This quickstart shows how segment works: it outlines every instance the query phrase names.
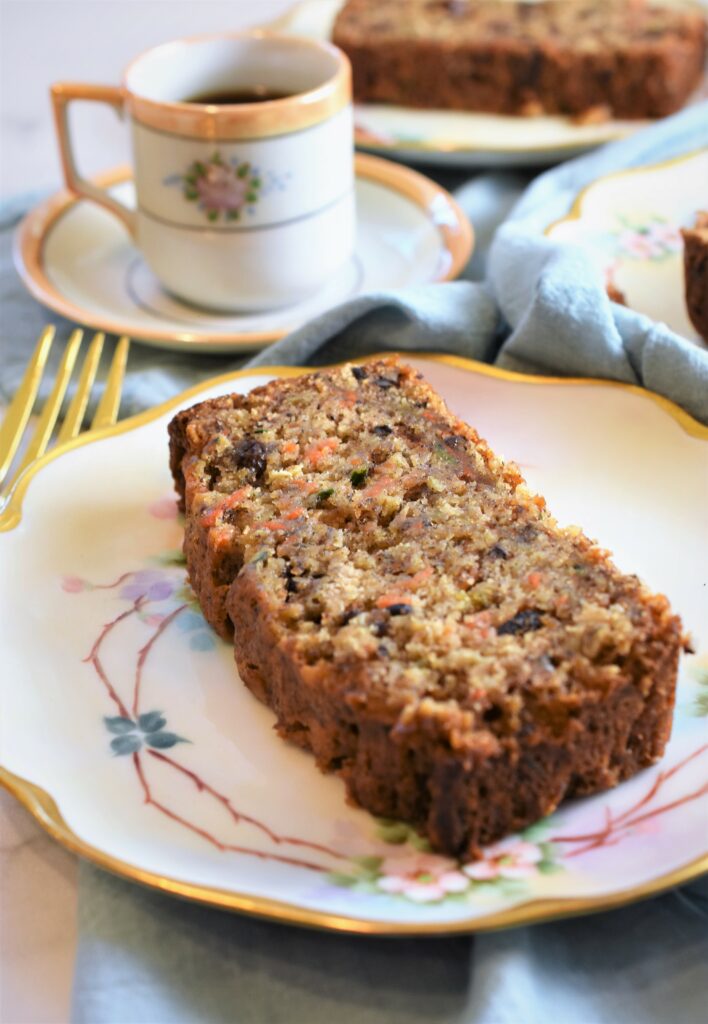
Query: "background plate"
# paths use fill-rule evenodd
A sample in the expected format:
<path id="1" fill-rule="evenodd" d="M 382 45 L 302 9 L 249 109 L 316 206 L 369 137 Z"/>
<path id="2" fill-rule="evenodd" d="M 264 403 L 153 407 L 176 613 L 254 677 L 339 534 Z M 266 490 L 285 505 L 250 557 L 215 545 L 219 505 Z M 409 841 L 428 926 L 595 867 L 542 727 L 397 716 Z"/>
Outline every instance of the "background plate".
<path id="1" fill-rule="evenodd" d="M 595 124 L 578 124 L 568 117 L 558 116 L 520 117 L 438 110 L 425 110 L 382 104 L 358 104 L 355 108 L 357 144 L 364 148 L 401 159 L 453 166 L 484 167 L 548 165 L 569 158 L 594 147 L 629 135 L 653 122 L 634 120 L 610 120 Z M 279 30 L 312 37 L 329 39 L 336 16 L 345 0 L 302 0 L 271 25 Z M 708 81 L 704 81 L 693 101 L 705 98 Z"/>
<path id="2" fill-rule="evenodd" d="M 28 476 L 0 520 L 0 624 L 3 782 L 68 846 L 127 877 L 192 898 L 289 921 L 362 932 L 391 934 L 466 931 L 608 907 L 688 879 L 706 868 L 707 769 L 708 653 L 705 570 L 708 564 L 705 489 L 708 432 L 665 402 L 627 386 L 527 378 L 444 357 L 412 359 L 458 414 L 474 423 L 498 451 L 519 461 L 533 487 L 544 493 L 561 522 L 578 521 L 614 550 L 621 569 L 639 572 L 653 587 L 666 592 L 692 632 L 698 654 L 683 659 L 674 734 L 663 762 L 610 793 L 566 804 L 551 818 L 487 850 L 483 861 L 462 863 L 431 855 L 404 825 L 379 821 L 345 803 L 343 783 L 319 773 L 311 756 L 281 741 L 272 730 L 273 716 L 235 678 L 232 650 L 213 636 L 185 590 L 179 550 L 181 535 L 167 470 L 166 425 L 174 409 L 196 398 L 250 387 L 299 370 L 247 371 L 212 383 L 107 431 L 94 443 L 81 438 Z"/>
<path id="3" fill-rule="evenodd" d="M 694 226 L 696 211 L 708 207 L 708 148 L 696 153 L 669 161 L 611 174 L 596 180 L 578 195 L 568 216 L 550 226 L 545 233 L 553 240 L 582 246 L 592 256 L 608 283 L 620 291 L 629 307 L 667 325 L 677 333 L 700 345 L 705 345 L 689 320 L 685 302 L 682 227 Z"/>

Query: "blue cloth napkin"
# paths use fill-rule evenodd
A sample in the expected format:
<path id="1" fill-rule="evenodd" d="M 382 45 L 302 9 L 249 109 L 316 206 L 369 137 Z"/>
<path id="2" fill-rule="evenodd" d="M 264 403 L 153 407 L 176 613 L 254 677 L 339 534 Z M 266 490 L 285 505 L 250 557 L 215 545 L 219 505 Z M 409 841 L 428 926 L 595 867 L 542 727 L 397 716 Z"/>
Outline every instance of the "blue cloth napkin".
<path id="1" fill-rule="evenodd" d="M 705 1018 L 708 947 L 708 878 L 654 900 L 613 912 L 473 937 L 390 939 L 328 934 L 251 919 L 184 903 L 83 866 L 80 893 L 80 934 L 73 998 L 73 1024 L 550 1024 L 697 1024 Z"/>
<path id="2" fill-rule="evenodd" d="M 71 1019 L 78 1024 L 210 1024 L 224 1021 L 239 1024 L 399 1024 L 544 1024 L 552 1018 L 573 1024 L 692 1024 L 704 1018 L 708 953 L 708 886 L 703 881 L 646 903 L 606 914 L 469 938 L 390 940 L 324 935 L 197 907 L 142 889 L 82 864 L 80 880 L 80 930 Z M 708 144 L 708 104 L 702 104 L 637 135 L 541 175 L 520 195 L 530 176 L 507 172 L 482 175 L 464 184 L 452 174 L 440 175 L 476 223 L 478 247 L 462 281 L 355 299 L 320 317 L 253 359 L 252 365 L 332 362 L 349 356 L 387 349 L 452 352 L 530 372 L 599 376 L 645 385 L 673 399 L 708 423 L 708 353 L 639 315 L 609 302 L 598 274 L 583 252 L 546 241 L 542 229 L 566 212 L 578 190 L 603 173 L 664 159 Z M 0 214 L 0 298 L 4 311 L 0 358 L 0 395 L 9 397 L 17 386 L 34 337 L 48 318 L 21 290 L 9 262 L 10 230 L 20 211 L 6 207 Z M 123 415 L 160 401 L 199 380 L 241 365 L 243 361 L 181 355 L 133 346 L 124 398 Z"/>
<path id="3" fill-rule="evenodd" d="M 708 145 L 708 103 L 703 103 L 630 138 L 558 167 L 535 179 L 515 204 L 493 238 L 483 284 L 463 282 L 371 295 L 350 301 L 321 316 L 257 356 L 251 365 L 335 361 L 346 354 L 362 354 L 376 349 L 427 350 L 443 348 L 514 370 L 560 375 L 607 378 L 641 385 L 673 400 L 704 422 L 708 422 L 708 349 L 691 343 L 661 324 L 608 300 L 601 275 L 590 256 L 580 248 L 548 240 L 543 234 L 544 229 L 567 212 L 579 190 L 597 178 L 612 171 L 657 162 Z M 480 220 L 482 247 L 471 270 L 481 270 L 491 224 L 509 205 L 517 179 L 508 175 L 486 175 L 456 193 L 474 221 Z"/>

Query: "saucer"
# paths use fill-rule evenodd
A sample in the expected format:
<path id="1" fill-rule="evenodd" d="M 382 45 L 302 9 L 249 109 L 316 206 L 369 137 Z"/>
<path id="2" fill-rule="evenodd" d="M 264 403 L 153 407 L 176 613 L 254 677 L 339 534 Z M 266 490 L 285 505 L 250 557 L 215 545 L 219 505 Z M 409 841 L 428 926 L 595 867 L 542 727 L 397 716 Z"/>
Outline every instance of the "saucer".
<path id="1" fill-rule="evenodd" d="M 146 344 L 178 350 L 197 349 L 205 353 L 254 349 L 279 338 L 335 305 L 365 293 L 453 279 L 461 272 L 473 248 L 473 230 L 468 220 L 450 194 L 420 173 L 375 156 L 356 154 L 357 242 L 349 263 L 313 295 L 294 305 L 269 312 L 218 314 L 188 304 L 164 291 L 117 219 L 94 203 L 79 199 L 66 191 L 56 194 L 31 211 L 19 226 L 15 239 L 15 264 L 27 288 L 39 302 L 65 317 L 102 331 L 127 335 Z M 124 203 L 133 204 L 134 190 L 130 169 L 123 167 L 103 174 L 94 181 Z"/>

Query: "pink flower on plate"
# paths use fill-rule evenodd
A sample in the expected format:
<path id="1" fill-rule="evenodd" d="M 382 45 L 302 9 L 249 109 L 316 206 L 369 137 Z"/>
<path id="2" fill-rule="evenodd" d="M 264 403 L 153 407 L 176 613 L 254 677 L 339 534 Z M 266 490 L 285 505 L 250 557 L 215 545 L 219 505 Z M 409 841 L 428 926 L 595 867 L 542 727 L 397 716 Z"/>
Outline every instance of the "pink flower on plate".
<path id="1" fill-rule="evenodd" d="M 618 246 L 620 251 L 638 260 L 647 260 L 658 259 L 667 254 L 680 251 L 682 244 L 680 233 L 675 226 L 661 221 L 652 221 L 643 228 L 639 230 L 628 228 L 621 232 L 618 238 Z"/>
<path id="2" fill-rule="evenodd" d="M 480 860 L 465 865 L 461 868 L 465 875 L 475 881 L 491 881 L 499 878 L 510 879 L 525 879 L 537 874 L 539 862 L 543 861 L 543 854 L 537 845 L 523 840 L 510 839 L 488 847 Z"/>
<path id="3" fill-rule="evenodd" d="M 64 575 L 61 580 L 61 585 L 63 590 L 68 593 L 81 593 L 86 587 L 86 582 L 77 576 L 69 575 Z"/>
<path id="4" fill-rule="evenodd" d="M 206 210 L 219 212 L 238 211 L 244 206 L 250 183 L 246 178 L 238 176 L 233 168 L 222 164 L 211 163 L 207 166 L 205 174 L 197 179 L 195 186 L 202 204 Z"/>
<path id="5" fill-rule="evenodd" d="M 641 260 L 652 259 L 661 254 L 662 250 L 660 245 L 659 245 L 647 235 L 639 232 L 631 231 L 624 231 L 619 238 L 619 246 L 622 251 L 635 258 Z"/>
<path id="6" fill-rule="evenodd" d="M 163 497 L 151 503 L 148 509 L 150 515 L 158 519 L 176 519 L 178 513 L 176 500 L 171 497 Z"/>
<path id="7" fill-rule="evenodd" d="M 381 874 L 376 883 L 380 890 L 387 893 L 401 895 L 414 902 L 419 903 L 437 902 L 452 894 L 462 893 L 469 888 L 469 880 L 459 869 L 455 861 L 429 854 L 421 853 L 408 856 L 392 857 L 386 858 L 381 865 Z"/>

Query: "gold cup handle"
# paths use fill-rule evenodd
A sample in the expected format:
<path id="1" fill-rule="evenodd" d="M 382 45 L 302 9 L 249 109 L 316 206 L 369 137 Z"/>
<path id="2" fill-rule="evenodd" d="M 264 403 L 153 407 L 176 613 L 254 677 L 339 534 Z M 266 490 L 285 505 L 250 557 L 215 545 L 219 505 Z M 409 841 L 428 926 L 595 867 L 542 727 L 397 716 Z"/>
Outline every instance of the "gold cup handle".
<path id="1" fill-rule="evenodd" d="M 76 165 L 68 118 L 68 108 L 71 101 L 106 102 L 122 115 L 125 103 L 125 93 L 121 86 L 104 86 L 64 82 L 54 84 L 51 88 L 51 93 L 55 123 L 65 181 L 69 190 L 104 207 L 120 219 L 132 237 L 136 237 L 136 217 L 135 212 L 113 197 L 105 190 L 99 188 L 81 176 Z"/>

